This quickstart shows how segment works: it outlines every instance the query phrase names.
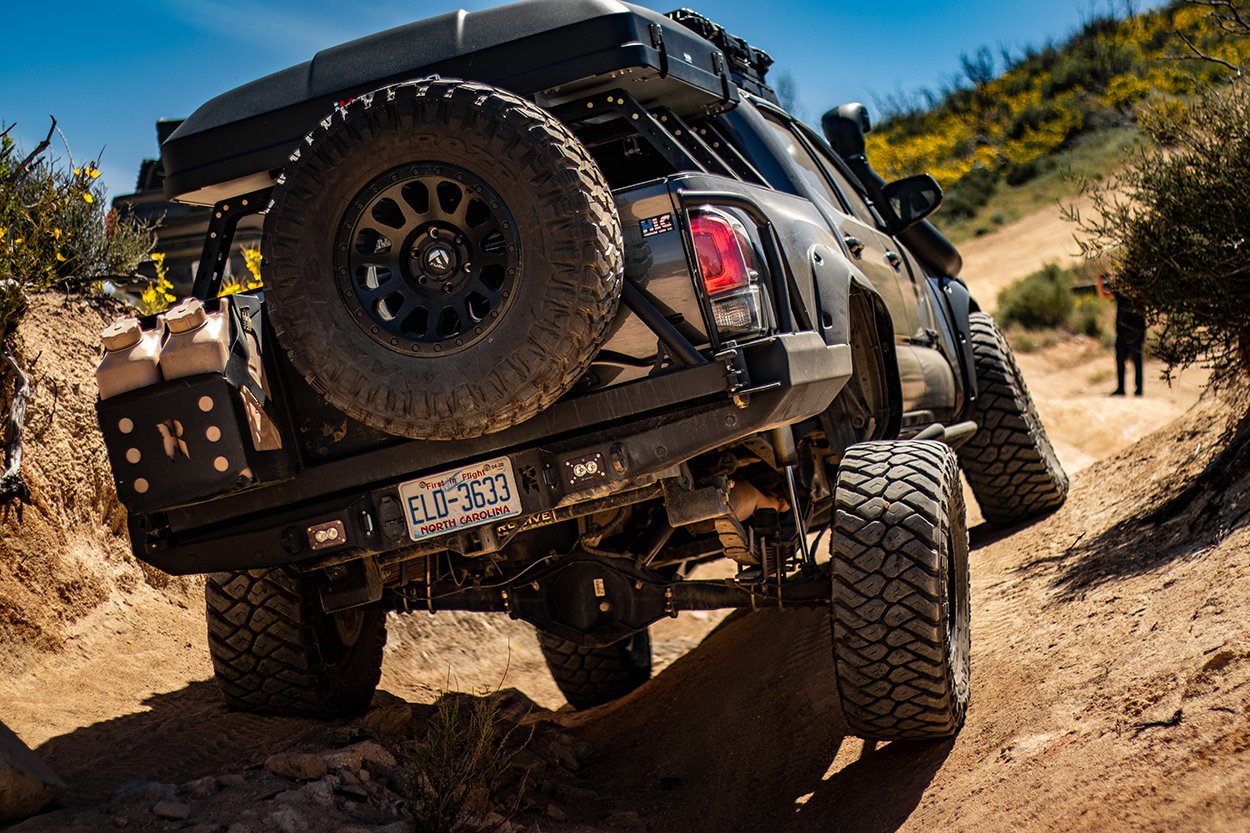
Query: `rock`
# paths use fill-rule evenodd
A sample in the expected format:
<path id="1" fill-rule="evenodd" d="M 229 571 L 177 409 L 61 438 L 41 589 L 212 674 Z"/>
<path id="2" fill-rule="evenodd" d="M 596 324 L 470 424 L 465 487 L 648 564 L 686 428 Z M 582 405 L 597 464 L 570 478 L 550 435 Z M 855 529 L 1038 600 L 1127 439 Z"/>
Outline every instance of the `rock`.
<path id="1" fill-rule="evenodd" d="M 157 782 L 141 781 L 131 781 L 124 784 L 112 793 L 110 803 L 118 803 L 136 797 L 151 801 L 165 800 L 176 801 L 177 791 L 175 785 Z"/>
<path id="2" fill-rule="evenodd" d="M 325 767 L 336 770 L 359 770 L 366 769 L 383 777 L 390 774 L 398 764 L 396 758 L 387 750 L 375 741 L 364 741 L 338 751 L 324 755 L 322 759 Z"/>
<path id="3" fill-rule="evenodd" d="M 360 751 L 362 762 L 366 768 L 375 774 L 388 775 L 398 764 L 394 755 L 381 745 L 373 741 L 365 741 L 352 747 Z"/>
<path id="4" fill-rule="evenodd" d="M 212 776 L 208 776 L 187 783 L 183 785 L 183 789 L 191 799 L 201 800 L 206 799 L 216 791 L 218 784 L 218 779 Z"/>
<path id="5" fill-rule="evenodd" d="M 185 829 L 184 833 L 223 833 L 226 829 L 224 825 L 213 823 L 201 823 Z"/>
<path id="6" fill-rule="evenodd" d="M 128 818 L 121 816 L 114 816 L 110 821 L 113 827 L 120 829 L 127 827 L 129 823 Z"/>
<path id="7" fill-rule="evenodd" d="M 65 790 L 65 783 L 4 724 L 0 722 L 0 824 L 11 822 L 36 814 L 56 802 Z"/>
<path id="8" fill-rule="evenodd" d="M 186 804 L 174 801 L 163 800 L 156 803 L 152 808 L 152 813 L 158 817 L 173 820 L 184 820 L 188 818 L 190 814 L 190 807 Z"/>
<path id="9" fill-rule="evenodd" d="M 390 737 L 404 734 L 412 723 L 413 714 L 411 704 L 404 702 L 371 710 L 360 721 L 364 729 L 376 737 Z"/>
<path id="10" fill-rule="evenodd" d="M 331 776 L 327 776 L 322 779 L 305 785 L 300 791 L 307 802 L 313 805 L 324 807 L 334 807 L 334 786 L 338 781 Z"/>
<path id="11" fill-rule="evenodd" d="M 369 796 L 368 792 L 361 784 L 344 784 L 333 789 L 336 794 L 354 801 L 366 801 Z"/>
<path id="12" fill-rule="evenodd" d="M 531 782 L 546 769 L 547 764 L 545 760 L 529 749 L 522 749 L 516 753 L 511 762 L 511 768 L 519 770 L 527 775 Z"/>
<path id="13" fill-rule="evenodd" d="M 327 774 L 327 763 L 321 756 L 305 753 L 288 753 L 274 754 L 264 761 L 264 768 L 272 774 L 294 780 L 314 781 Z"/>
<path id="14" fill-rule="evenodd" d="M 554 803 L 549 803 L 546 808 L 545 813 L 546 817 L 556 822 L 562 822 L 567 820 L 568 816 L 559 806 Z"/>
<path id="15" fill-rule="evenodd" d="M 301 790 L 295 789 L 280 791 L 274 796 L 272 800 L 280 804 L 301 804 L 306 801 L 306 797 Z"/>
<path id="16" fill-rule="evenodd" d="M 248 782 L 241 774 L 232 773 L 218 776 L 216 780 L 219 786 L 223 788 L 229 788 L 245 786 Z"/>
<path id="17" fill-rule="evenodd" d="M 267 825 L 282 833 L 306 833 L 309 829 L 308 823 L 295 809 L 288 805 L 284 805 L 270 813 L 266 820 Z"/>

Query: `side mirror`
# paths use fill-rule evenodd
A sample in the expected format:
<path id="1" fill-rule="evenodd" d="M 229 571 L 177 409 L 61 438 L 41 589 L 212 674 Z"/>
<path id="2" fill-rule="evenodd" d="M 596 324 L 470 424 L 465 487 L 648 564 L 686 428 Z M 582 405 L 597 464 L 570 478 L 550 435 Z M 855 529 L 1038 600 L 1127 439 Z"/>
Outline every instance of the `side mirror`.
<path id="1" fill-rule="evenodd" d="M 930 215 L 940 206 L 943 197 L 941 188 L 937 181 L 929 174 L 919 174 L 886 184 L 883 189 L 883 193 L 895 218 L 899 221 L 898 231 L 911 226 Z"/>

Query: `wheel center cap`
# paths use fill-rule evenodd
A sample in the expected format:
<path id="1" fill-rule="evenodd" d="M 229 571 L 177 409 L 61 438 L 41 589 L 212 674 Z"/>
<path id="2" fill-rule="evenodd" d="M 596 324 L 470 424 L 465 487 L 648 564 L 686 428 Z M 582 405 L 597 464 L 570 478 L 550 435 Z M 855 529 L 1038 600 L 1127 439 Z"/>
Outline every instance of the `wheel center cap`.
<path id="1" fill-rule="evenodd" d="M 439 276 L 445 275 L 452 270 L 454 256 L 452 251 L 444 245 L 437 245 L 426 251 L 424 258 L 424 265 L 427 271 Z"/>

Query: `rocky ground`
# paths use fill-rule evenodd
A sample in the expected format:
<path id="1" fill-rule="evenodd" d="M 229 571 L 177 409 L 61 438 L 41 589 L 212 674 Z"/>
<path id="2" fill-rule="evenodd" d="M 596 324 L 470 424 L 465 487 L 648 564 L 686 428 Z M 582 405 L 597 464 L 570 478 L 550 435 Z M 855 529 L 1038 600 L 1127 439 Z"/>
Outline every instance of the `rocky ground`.
<path id="1" fill-rule="evenodd" d="M 66 781 L 61 808 L 13 827 L 20 831 L 117 830 L 241 833 L 411 829 L 411 813 L 433 806 L 430 739 L 451 704 L 485 703 L 499 709 L 503 759 L 487 788 L 462 791 L 474 821 L 501 830 L 583 831 L 704 830 L 1250 830 L 1250 533 L 1246 484 L 1239 479 L 1162 519 L 1151 513 L 1205 470 L 1247 407 L 1246 396 L 1198 398 L 1201 376 L 1185 376 L 1174 389 L 1151 383 L 1144 400 L 1106 398 L 1109 355 L 1078 339 L 1020 359 L 1064 462 L 1075 475 L 1069 504 L 1034 526 L 1004 531 L 973 528 L 974 698 L 965 730 L 950 743 L 873 745 L 844 736 L 835 703 L 827 622 L 817 610 L 682 616 L 653 628 L 659 674 L 630 698 L 580 714 L 569 711 L 547 674 L 530 627 L 498 616 L 392 617 L 381 692 L 363 719 L 327 723 L 226 712 L 211 681 L 198 581 L 167 579 L 128 558 L 87 391 L 95 333 L 111 313 L 51 295 L 41 299 L 18 341 L 40 389 L 31 409 L 31 506 L 8 509 L 0 549 L 0 717 Z M 502 693 L 486 698 L 445 694 L 448 690 Z"/>

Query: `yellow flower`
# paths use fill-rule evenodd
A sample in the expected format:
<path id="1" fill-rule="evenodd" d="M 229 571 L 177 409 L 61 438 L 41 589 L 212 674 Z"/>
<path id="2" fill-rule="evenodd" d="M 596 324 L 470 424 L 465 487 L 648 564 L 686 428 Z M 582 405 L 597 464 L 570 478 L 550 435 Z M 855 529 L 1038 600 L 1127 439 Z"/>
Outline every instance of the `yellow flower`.
<path id="1" fill-rule="evenodd" d="M 59 228 L 54 228 L 53 231 L 54 239 L 60 240 L 63 231 Z"/>
<path id="2" fill-rule="evenodd" d="M 83 197 L 84 201 L 90 204 L 94 203 L 94 197 L 88 192 L 84 192 Z"/>
<path id="3" fill-rule="evenodd" d="M 97 179 L 100 175 L 99 169 L 93 167 L 89 170 L 89 174 L 92 179 Z"/>
<path id="4" fill-rule="evenodd" d="M 75 176 L 80 176 L 82 173 L 82 169 L 80 168 L 74 168 L 73 172 Z"/>
<path id="5" fill-rule="evenodd" d="M 56 254 L 56 260 L 59 262 L 65 262 L 66 260 L 65 256 L 62 253 L 58 252 Z"/>
<path id="6" fill-rule="evenodd" d="M 6 236 L 7 230 L 5 227 L 0 227 L 0 239 L 2 239 Z"/>

